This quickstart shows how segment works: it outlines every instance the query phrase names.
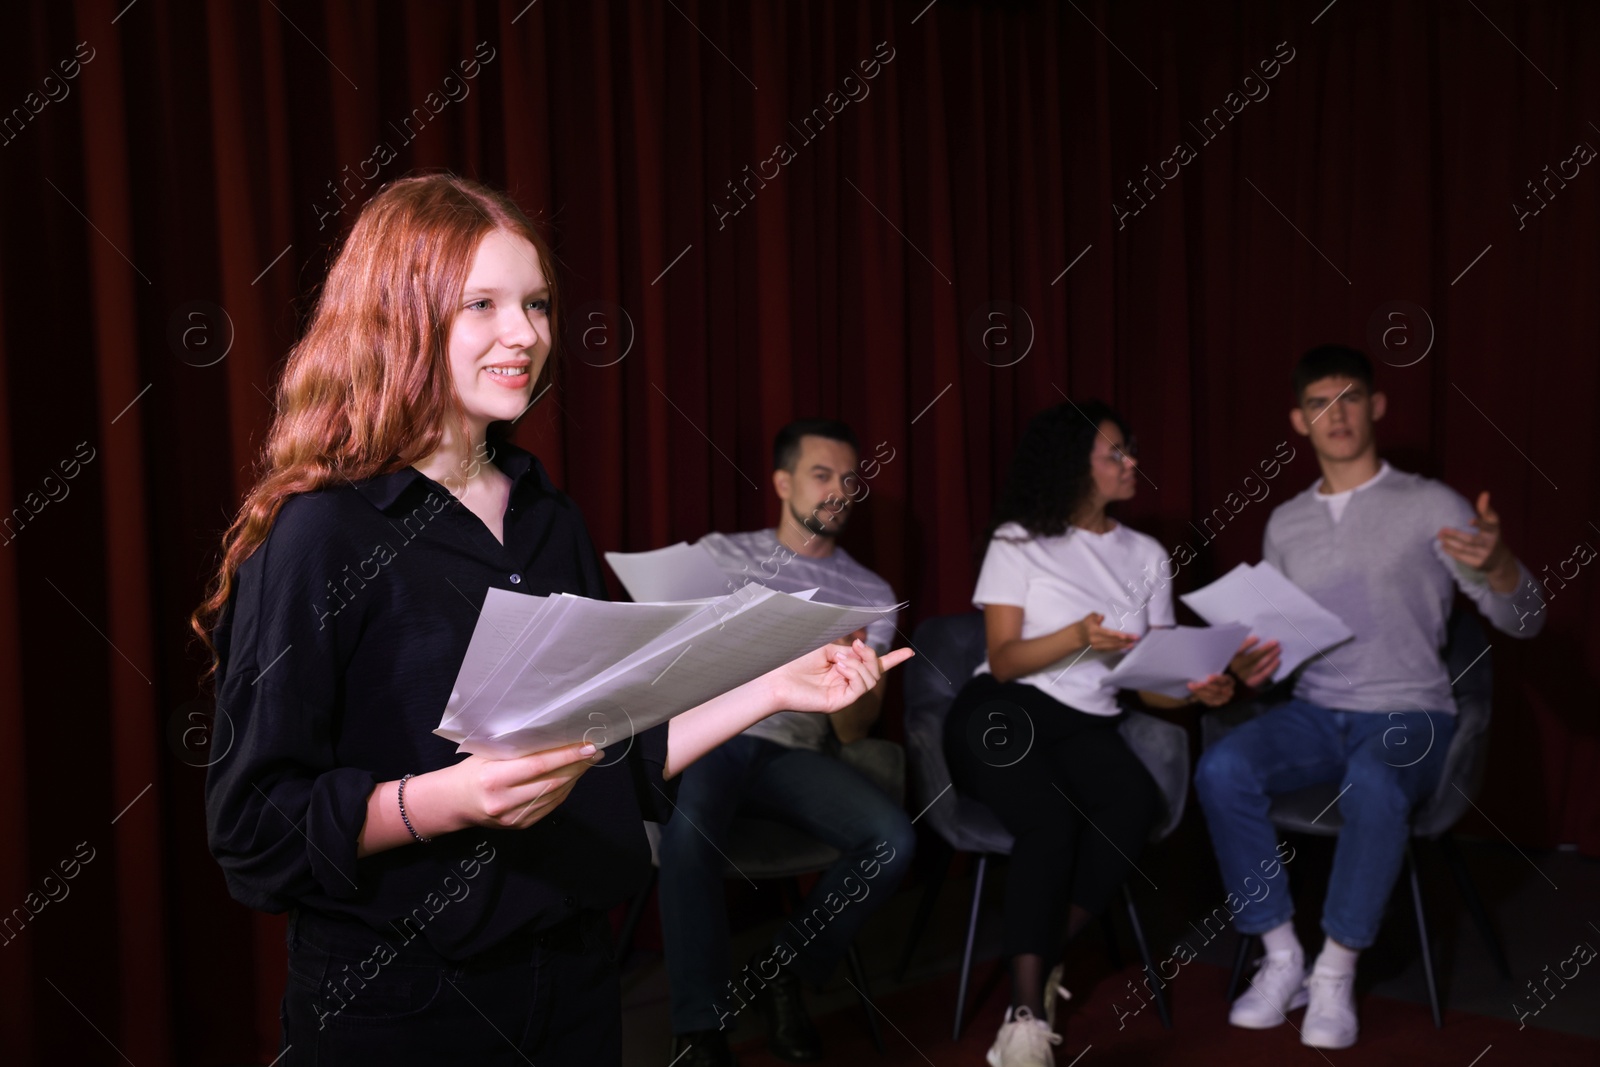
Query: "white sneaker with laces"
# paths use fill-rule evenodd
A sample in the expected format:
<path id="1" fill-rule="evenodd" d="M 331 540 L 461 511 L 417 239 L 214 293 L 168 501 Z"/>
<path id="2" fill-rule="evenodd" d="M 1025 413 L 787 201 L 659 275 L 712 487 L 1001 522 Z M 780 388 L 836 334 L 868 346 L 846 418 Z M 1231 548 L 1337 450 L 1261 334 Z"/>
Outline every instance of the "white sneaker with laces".
<path id="1" fill-rule="evenodd" d="M 1007 1008 L 1006 1019 L 986 1057 L 989 1067 L 1054 1067 L 1055 1061 L 1052 1047 L 1061 1043 L 1061 1036 L 1053 1032 L 1048 1024 L 1034 1016 L 1028 1007 Z"/>
<path id="2" fill-rule="evenodd" d="M 1308 995 L 1305 986 L 1306 975 L 1302 950 L 1267 952 L 1257 963 L 1257 970 L 1250 980 L 1249 988 L 1235 1000 L 1230 1010 L 1229 1023 L 1235 1026 L 1252 1029 L 1268 1029 L 1286 1022 L 1288 1012 L 1307 1005 Z"/>
<path id="3" fill-rule="evenodd" d="M 1326 972 L 1314 968 L 1307 982 L 1309 1002 L 1301 1031 L 1302 1044 L 1312 1047 L 1330 1049 L 1344 1049 L 1354 1044 L 1358 1036 L 1359 1026 L 1353 998 L 1353 973 Z"/>
<path id="4" fill-rule="evenodd" d="M 1057 1000 L 1071 1000 L 1071 994 L 1061 983 L 1064 972 L 1064 965 L 1058 962 L 1049 974 L 1044 987 L 1044 997 L 1047 1026 L 1054 1033 L 1058 1006 Z"/>

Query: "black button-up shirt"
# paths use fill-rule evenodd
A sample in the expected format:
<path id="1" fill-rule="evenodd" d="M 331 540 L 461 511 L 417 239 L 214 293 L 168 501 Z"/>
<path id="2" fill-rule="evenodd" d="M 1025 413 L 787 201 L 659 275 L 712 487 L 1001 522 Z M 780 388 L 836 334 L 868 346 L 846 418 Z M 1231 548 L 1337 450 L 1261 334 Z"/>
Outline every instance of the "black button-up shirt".
<path id="1" fill-rule="evenodd" d="M 521 927 L 550 927 L 581 909 L 610 907 L 643 888 L 651 859 L 642 819 L 663 820 L 671 813 L 665 781 L 666 724 L 642 732 L 625 751 L 586 772 L 556 812 L 526 830 L 475 828 L 357 859 L 356 845 L 374 784 L 445 767 L 462 760 L 453 743 L 435 734 L 489 587 L 533 595 L 607 596 L 597 558 L 579 511 L 529 452 L 501 442 L 491 458 L 513 481 L 502 542 L 448 490 L 414 468 L 286 498 L 266 540 L 242 565 L 213 636 L 218 653 L 216 747 L 226 751 L 207 772 L 206 797 L 209 842 L 236 900 L 271 913 L 299 907 L 351 917 L 392 935 L 399 922 L 420 931 L 440 954 L 457 959 L 487 948 Z"/>

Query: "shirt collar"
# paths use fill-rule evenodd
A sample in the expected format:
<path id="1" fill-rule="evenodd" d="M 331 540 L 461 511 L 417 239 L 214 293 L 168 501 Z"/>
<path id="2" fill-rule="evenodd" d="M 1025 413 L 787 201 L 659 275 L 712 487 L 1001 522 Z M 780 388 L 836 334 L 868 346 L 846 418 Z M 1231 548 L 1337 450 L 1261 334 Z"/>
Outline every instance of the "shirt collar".
<path id="1" fill-rule="evenodd" d="M 1320 492 L 1321 478 L 1312 488 L 1320 499 L 1327 500 L 1350 497 L 1355 493 L 1369 488 L 1375 485 L 1390 471 L 1390 467 L 1386 460 L 1380 460 L 1380 466 L 1378 470 L 1371 478 L 1360 484 L 1339 492 L 1330 494 L 1324 494 Z"/>
<path id="2" fill-rule="evenodd" d="M 539 492 L 554 491 L 554 486 L 541 462 L 528 451 L 508 442 L 502 442 L 493 446 L 489 459 L 512 480 L 511 493 L 513 497 L 522 489 L 522 483 L 529 480 Z M 395 471 L 363 479 L 352 484 L 374 507 L 386 512 L 394 508 L 414 485 L 433 481 L 414 466 L 408 464 Z"/>

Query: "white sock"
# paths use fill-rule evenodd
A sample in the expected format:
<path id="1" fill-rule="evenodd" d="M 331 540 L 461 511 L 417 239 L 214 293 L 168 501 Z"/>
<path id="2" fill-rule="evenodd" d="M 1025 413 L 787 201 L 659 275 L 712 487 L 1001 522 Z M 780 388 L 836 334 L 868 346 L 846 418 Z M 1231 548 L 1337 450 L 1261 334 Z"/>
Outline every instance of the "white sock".
<path id="1" fill-rule="evenodd" d="M 1301 954 L 1303 950 L 1294 931 L 1292 921 L 1286 921 L 1260 935 L 1265 949 L 1269 952 Z"/>
<path id="2" fill-rule="evenodd" d="M 1328 936 L 1315 964 L 1315 969 L 1328 974 L 1345 975 L 1354 974 L 1360 950 L 1345 947 Z"/>

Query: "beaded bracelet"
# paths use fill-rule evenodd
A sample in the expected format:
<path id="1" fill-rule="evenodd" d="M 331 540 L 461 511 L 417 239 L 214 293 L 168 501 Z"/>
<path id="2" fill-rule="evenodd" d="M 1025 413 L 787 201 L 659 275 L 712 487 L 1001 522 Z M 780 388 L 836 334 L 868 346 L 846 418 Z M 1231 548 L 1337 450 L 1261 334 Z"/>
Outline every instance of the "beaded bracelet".
<path id="1" fill-rule="evenodd" d="M 409 773 L 400 778 L 397 794 L 399 809 L 402 820 L 407 829 L 418 842 L 425 843 L 430 843 L 431 839 L 420 835 L 411 824 L 407 815 L 404 803 L 404 791 L 406 781 L 415 775 Z"/>

